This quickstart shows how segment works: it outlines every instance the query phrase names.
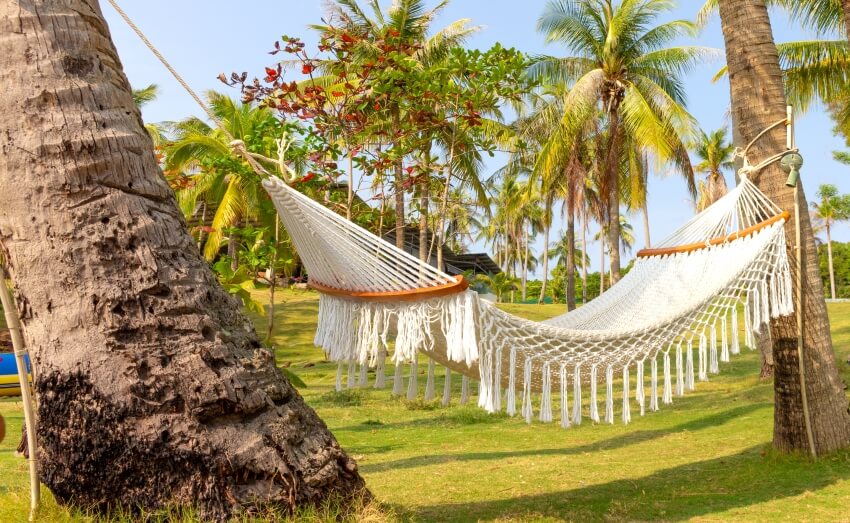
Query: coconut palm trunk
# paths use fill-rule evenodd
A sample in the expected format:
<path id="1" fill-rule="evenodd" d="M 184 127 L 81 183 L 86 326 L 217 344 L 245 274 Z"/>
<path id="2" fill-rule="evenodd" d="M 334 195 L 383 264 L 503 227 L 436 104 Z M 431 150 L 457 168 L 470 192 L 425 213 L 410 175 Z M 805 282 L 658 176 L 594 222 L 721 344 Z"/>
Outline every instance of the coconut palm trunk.
<path id="1" fill-rule="evenodd" d="M 96 509 L 121 506 L 130 510 L 153 509 L 167 505 L 196 505 L 202 518 L 222 520 L 243 509 L 271 504 L 285 508 L 321 501 L 335 494 L 350 496 L 364 488 L 355 463 L 344 453 L 324 424 L 279 371 L 235 300 L 223 290 L 195 246 L 173 194 L 161 173 L 97 0 L 19 0 L 0 3 L 1 81 L 7 88 L 0 100 L 0 210 L 0 243 L 22 312 L 24 336 L 36 369 L 40 478 L 60 503 Z"/>
<path id="2" fill-rule="evenodd" d="M 528 225 L 523 227 L 523 257 L 521 275 L 521 295 L 523 304 L 527 298 L 527 284 L 528 274 L 529 252 L 529 242 Z"/>
<path id="3" fill-rule="evenodd" d="M 620 120 L 619 109 L 614 101 L 615 106 L 609 111 L 609 131 L 610 135 L 608 146 L 606 167 L 607 183 L 608 228 L 608 243 L 610 247 L 610 269 L 612 285 L 620 279 L 620 196 L 619 160 L 620 156 Z"/>
<path id="4" fill-rule="evenodd" d="M 403 168 L 403 158 L 397 158 L 393 164 L 394 175 L 395 207 L 395 239 L 396 247 L 405 251 L 405 204 L 404 191 Z M 394 131 L 400 129 L 400 112 L 397 106 L 392 109 L 392 123 Z"/>
<path id="5" fill-rule="evenodd" d="M 600 279 L 599 294 L 600 296 L 604 293 L 605 289 L 605 279 L 606 275 L 605 264 L 605 241 L 603 235 L 600 235 L 600 260 L 601 265 L 600 272 Z"/>
<path id="6" fill-rule="evenodd" d="M 645 201 L 642 211 L 643 223 L 645 239 L 645 248 L 651 248 L 650 229 L 650 224 L 648 210 L 648 202 Z"/>
<path id="7" fill-rule="evenodd" d="M 769 17 L 763 0 L 720 0 L 720 12 L 731 86 L 733 124 L 745 142 L 752 140 L 765 128 L 785 118 L 785 99 L 783 81 Z M 818 453 L 825 453 L 850 444 L 850 419 L 843 385 L 837 371 L 818 266 L 818 260 L 804 192 L 800 186 L 799 199 L 804 254 L 805 294 L 804 362 L 809 407 L 815 446 Z M 797 341 L 798 329 L 793 315 L 773 320 L 770 325 L 774 348 L 775 378 L 774 447 L 784 451 L 806 451 L 808 447 L 798 372 Z M 784 186 L 786 175 L 774 164 L 761 172 L 755 180 L 761 189 L 783 209 L 793 211 L 795 191 Z M 751 164 L 785 149 L 785 130 L 779 127 L 757 142 L 751 150 Z M 792 219 L 786 226 L 786 233 L 792 241 L 796 234 Z"/>

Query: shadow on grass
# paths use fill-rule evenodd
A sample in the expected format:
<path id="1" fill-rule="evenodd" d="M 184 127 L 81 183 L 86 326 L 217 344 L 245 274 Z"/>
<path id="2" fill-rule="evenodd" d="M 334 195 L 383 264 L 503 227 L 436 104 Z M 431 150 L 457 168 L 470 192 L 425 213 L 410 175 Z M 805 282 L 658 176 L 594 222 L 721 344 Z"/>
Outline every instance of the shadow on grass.
<path id="1" fill-rule="evenodd" d="M 628 478 L 590 486 L 542 494 L 526 495 L 466 503 L 453 503 L 416 507 L 416 515 L 419 520 L 468 521 L 498 517 L 524 519 L 532 514 L 534 518 L 548 517 L 584 521 L 620 521 L 651 520 L 679 521 L 815 491 L 850 477 L 849 455 L 845 453 L 832 460 L 813 463 L 801 456 L 776 456 L 759 445 L 736 454 L 661 470 L 641 478 Z M 517 485 L 509 490 L 514 492 L 523 488 Z"/>
<path id="2" fill-rule="evenodd" d="M 452 462 L 496 460 L 515 457 L 562 455 L 573 455 L 620 448 L 641 443 L 670 434 L 685 431 L 694 431 L 728 422 L 736 418 L 761 409 L 773 407 L 771 403 L 758 403 L 738 407 L 709 416 L 666 428 L 653 430 L 641 430 L 585 445 L 563 448 L 534 449 L 515 451 L 491 452 L 452 454 L 437 454 L 418 456 L 403 459 L 372 464 L 364 464 L 360 468 L 363 473 L 372 473 L 434 465 Z M 432 420 L 416 420 L 405 424 L 422 424 L 426 422 L 439 423 L 440 417 Z M 361 430 L 370 430 L 376 427 L 366 426 Z M 490 416 L 496 421 L 500 418 Z M 390 424 L 397 426 L 402 424 Z"/>

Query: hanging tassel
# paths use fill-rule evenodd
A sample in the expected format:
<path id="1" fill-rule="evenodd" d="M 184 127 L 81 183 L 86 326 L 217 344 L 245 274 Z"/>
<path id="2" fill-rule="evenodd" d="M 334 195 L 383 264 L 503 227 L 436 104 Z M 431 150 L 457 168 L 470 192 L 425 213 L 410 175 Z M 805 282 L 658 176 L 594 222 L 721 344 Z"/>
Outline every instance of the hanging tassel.
<path id="1" fill-rule="evenodd" d="M 462 375 L 462 385 L 461 392 L 460 405 L 466 405 L 469 401 L 469 377 L 465 375 Z"/>
<path id="2" fill-rule="evenodd" d="M 595 423 L 599 423 L 599 418 L 597 402 L 597 366 L 595 365 L 591 366 L 590 378 L 590 403 L 589 407 L 590 419 Z"/>
<path id="3" fill-rule="evenodd" d="M 739 340 L 740 334 L 738 323 L 738 318 L 737 307 L 732 309 L 731 318 L 731 354 L 736 355 L 740 353 L 740 344 Z"/>
<path id="4" fill-rule="evenodd" d="M 577 425 L 581 425 L 581 370 L 579 365 L 574 368 L 574 389 L 573 412 L 573 423 Z"/>
<path id="5" fill-rule="evenodd" d="M 540 422 L 548 423 L 552 421 L 551 389 L 550 362 L 544 362 L 542 370 L 542 385 L 541 404 L 539 418 Z"/>
<path id="6" fill-rule="evenodd" d="M 614 420 L 613 411 L 613 367 L 609 364 L 606 369 L 606 408 L 605 419 L 606 423 L 613 424 Z"/>
<path id="7" fill-rule="evenodd" d="M 651 382 L 650 403 L 649 407 L 650 411 L 658 411 L 658 394 L 657 379 L 658 375 L 657 362 L 657 358 L 653 358 L 651 362 Z"/>
<path id="8" fill-rule="evenodd" d="M 622 420 L 624 424 L 628 424 L 631 420 L 630 415 L 630 404 L 629 399 L 630 392 L 629 390 L 630 386 L 630 382 L 629 367 L 627 364 L 623 369 L 623 403 Z"/>
<path id="9" fill-rule="evenodd" d="M 636 400 L 638 403 L 640 410 L 640 414 L 642 417 L 645 413 L 645 399 L 644 376 L 644 361 L 642 360 L 637 362 L 636 396 Z"/>
<path id="10" fill-rule="evenodd" d="M 416 399 L 418 392 L 418 363 L 415 358 L 410 365 L 410 374 L 408 382 L 407 399 L 412 401 L 412 400 Z"/>
<path id="11" fill-rule="evenodd" d="M 515 416 L 516 412 L 516 351 L 515 347 L 512 347 L 509 355 L 509 382 L 507 394 L 507 402 L 506 413 L 510 416 Z"/>
<path id="12" fill-rule="evenodd" d="M 718 374 L 719 370 L 716 327 L 712 326 L 710 334 L 710 372 L 714 374 Z"/>
<path id="13" fill-rule="evenodd" d="M 750 309 L 749 303 L 750 297 L 748 294 L 744 305 L 743 315 L 744 317 L 744 340 L 745 346 L 752 348 L 755 345 L 752 343 L 751 334 Z"/>
<path id="14" fill-rule="evenodd" d="M 570 428 L 570 421 L 568 407 L 568 401 L 567 372 L 565 364 L 561 363 L 559 371 L 560 385 L 560 406 L 561 428 Z"/>
<path id="15" fill-rule="evenodd" d="M 364 363 L 365 364 L 360 364 L 360 368 L 358 384 L 359 388 L 365 388 L 368 384 L 368 374 L 367 376 L 368 369 L 368 365 Z"/>
<path id="16" fill-rule="evenodd" d="M 342 379 L 344 364 L 341 360 L 338 364 L 335 385 L 335 390 L 338 392 L 342 390 Z"/>
<path id="17" fill-rule="evenodd" d="M 435 371 L 436 363 L 433 359 L 429 359 L 427 372 L 427 376 L 425 393 L 424 400 L 427 401 L 432 401 L 435 397 Z"/>
<path id="18" fill-rule="evenodd" d="M 672 404 L 672 395 L 671 374 L 671 370 L 670 357 L 669 352 L 665 352 L 664 357 L 664 378 L 663 395 L 662 400 L 665 405 Z"/>
<path id="19" fill-rule="evenodd" d="M 349 360 L 347 370 L 347 375 L 346 388 L 350 389 L 354 388 L 355 382 L 355 364 L 354 360 Z"/>
<path id="20" fill-rule="evenodd" d="M 700 334 L 699 349 L 699 381 L 708 381 L 707 369 L 708 365 L 707 356 L 707 339 L 704 333 Z"/>
<path id="21" fill-rule="evenodd" d="M 450 368 L 446 367 L 445 372 L 444 384 L 443 395 L 441 404 L 444 408 L 450 405 L 451 397 L 451 377 L 452 373 Z"/>
<path id="22" fill-rule="evenodd" d="M 676 385 L 676 395 L 680 397 L 684 395 L 684 380 L 683 357 L 682 351 L 681 340 L 677 346 L 676 353 L 676 376 L 677 380 Z"/>
<path id="23" fill-rule="evenodd" d="M 686 382 L 687 389 L 691 391 L 695 390 L 694 377 L 694 369 L 693 346 L 693 339 L 689 338 L 687 344 L 687 352 L 686 363 L 687 367 Z"/>
<path id="24" fill-rule="evenodd" d="M 395 365 L 392 393 L 393 396 L 401 396 L 403 389 L 403 362 L 397 361 Z"/>
<path id="25" fill-rule="evenodd" d="M 527 357 L 525 360 L 523 389 L 522 414 L 526 422 L 530 424 L 533 416 L 533 410 L 531 402 L 531 358 Z"/>
<path id="26" fill-rule="evenodd" d="M 501 386 L 502 364 L 502 355 L 503 349 L 501 346 L 495 358 L 495 369 L 492 378 L 492 385 L 490 389 L 490 392 L 492 396 L 492 412 L 501 412 Z"/>
<path id="27" fill-rule="evenodd" d="M 721 361 L 725 363 L 730 362 L 730 357 L 728 340 L 727 323 L 727 319 L 725 315 L 721 319 Z"/>
<path id="28" fill-rule="evenodd" d="M 386 387 L 385 366 L 387 353 L 383 349 L 379 352 L 376 367 L 374 389 L 382 389 Z"/>

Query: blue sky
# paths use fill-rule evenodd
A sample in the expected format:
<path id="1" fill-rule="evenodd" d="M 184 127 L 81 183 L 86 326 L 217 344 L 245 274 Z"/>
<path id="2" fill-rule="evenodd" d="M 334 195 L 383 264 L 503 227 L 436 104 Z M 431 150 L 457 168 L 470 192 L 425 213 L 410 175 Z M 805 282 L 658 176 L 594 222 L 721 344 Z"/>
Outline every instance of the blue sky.
<path id="1" fill-rule="evenodd" d="M 215 79 L 220 72 L 247 71 L 249 76 L 260 75 L 264 67 L 274 62 L 268 53 L 276 39 L 284 34 L 303 37 L 308 44 L 316 40 L 306 26 L 319 21 L 324 12 L 322 0 L 245 0 L 237 2 L 220 0 L 192 1 L 145 0 L 133 2 L 125 1 L 123 7 L 173 65 L 197 91 L 228 89 Z M 435 24 L 438 28 L 460 18 L 469 18 L 483 29 L 468 42 L 471 47 L 486 48 L 496 42 L 533 54 L 567 55 L 566 49 L 544 45 L 543 38 L 536 30 L 536 22 L 546 5 L 546 0 L 454 0 Z M 156 82 L 160 87 L 160 98 L 144 109 L 145 121 L 178 120 L 191 114 L 200 115 L 200 110 L 109 6 L 103 1 L 103 9 L 128 77 L 136 88 Z M 806 161 L 803 177 L 807 193 L 811 199 L 820 183 L 833 183 L 844 193 L 850 193 L 850 167 L 832 161 L 832 151 L 843 147 L 842 140 L 831 135 L 832 122 L 822 110 L 816 108 L 798 119 L 797 142 Z M 688 108 L 706 131 L 728 125 L 729 88 L 725 80 L 712 85 L 710 79 L 723 62 L 702 65 L 687 78 Z M 671 232 L 693 214 L 684 182 L 677 178 L 658 175 L 651 178 L 649 206 L 652 238 L 657 241 Z M 772 15 L 776 42 L 804 39 L 811 37 L 792 24 L 780 12 Z M 681 41 L 685 45 L 702 45 L 722 49 L 723 43 L 719 23 L 716 18 L 697 40 Z M 698 0 L 683 0 L 669 18 L 693 18 L 702 2 Z M 644 245 L 641 218 L 636 215 L 630 218 L 635 230 L 637 249 Z M 850 225 L 842 224 L 835 230 L 834 239 L 850 242 Z M 589 248 L 594 268 L 598 267 L 598 245 Z M 488 164 L 488 174 L 500 166 L 498 158 Z M 537 252 L 543 248 L 539 240 Z"/>

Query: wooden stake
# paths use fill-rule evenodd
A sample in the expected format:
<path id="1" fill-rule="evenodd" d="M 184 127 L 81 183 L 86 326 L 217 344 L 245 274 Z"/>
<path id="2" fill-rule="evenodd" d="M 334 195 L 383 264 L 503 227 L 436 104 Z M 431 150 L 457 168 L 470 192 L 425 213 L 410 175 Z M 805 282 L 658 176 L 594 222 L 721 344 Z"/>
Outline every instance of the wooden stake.
<path id="1" fill-rule="evenodd" d="M 40 483 L 38 477 L 36 432 L 36 424 L 31 392 L 26 368 L 25 357 L 26 351 L 24 346 L 20 321 L 11 292 L 6 284 L 7 275 L 4 267 L 0 263 L 0 302 L 3 306 L 5 318 L 11 334 L 13 346 L 21 389 L 27 435 L 27 442 L 29 454 L 29 465 L 31 502 L 29 520 L 34 521 L 40 498 Z"/>

